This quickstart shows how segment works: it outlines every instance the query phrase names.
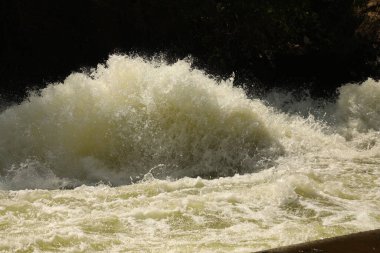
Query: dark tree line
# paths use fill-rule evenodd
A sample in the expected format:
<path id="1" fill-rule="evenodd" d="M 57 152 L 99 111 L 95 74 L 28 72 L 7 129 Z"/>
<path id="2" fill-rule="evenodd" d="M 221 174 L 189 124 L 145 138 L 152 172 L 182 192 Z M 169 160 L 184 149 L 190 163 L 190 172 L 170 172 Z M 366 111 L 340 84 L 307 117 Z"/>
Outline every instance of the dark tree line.
<path id="1" fill-rule="evenodd" d="M 368 77 L 379 78 L 379 19 L 368 18 L 370 10 L 378 13 L 379 7 L 376 0 L 229 0 L 83 0 L 77 1 L 51 0 L 1 0 L 0 13 L 1 31 L 0 94 L 12 98 L 24 96 L 26 87 L 43 87 L 48 82 L 60 80 L 73 71 L 77 71 L 82 67 L 91 67 L 107 59 L 109 54 L 115 52 L 127 53 L 134 52 L 149 56 L 159 52 L 164 52 L 170 61 L 190 55 L 194 57 L 196 66 L 206 69 L 210 73 L 224 78 L 234 72 L 238 83 L 255 84 L 264 87 L 274 86 L 295 88 L 310 83 L 315 95 L 333 92 L 337 86 L 346 82 L 361 81 Z"/>

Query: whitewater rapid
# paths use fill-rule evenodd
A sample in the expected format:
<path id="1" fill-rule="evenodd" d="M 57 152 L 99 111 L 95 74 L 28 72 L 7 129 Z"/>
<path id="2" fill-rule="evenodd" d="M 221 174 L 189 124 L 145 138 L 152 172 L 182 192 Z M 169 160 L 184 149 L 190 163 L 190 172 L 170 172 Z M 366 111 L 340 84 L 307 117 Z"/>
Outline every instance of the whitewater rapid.
<path id="1" fill-rule="evenodd" d="M 380 228 L 380 83 L 370 79 L 362 84 L 348 84 L 341 87 L 336 101 L 314 100 L 308 96 L 298 99 L 289 92 L 273 91 L 261 97 L 248 97 L 242 88 L 233 87 L 233 79 L 218 82 L 203 71 L 191 68 L 191 63 L 184 61 L 168 64 L 161 60 L 146 60 L 140 57 L 112 55 L 107 62 L 86 73 L 72 73 L 63 83 L 54 83 L 39 91 L 32 91 L 26 100 L 19 105 L 7 106 L 0 114 L 0 251 L 41 252 L 63 251 L 70 252 L 245 252 L 371 229 Z"/>

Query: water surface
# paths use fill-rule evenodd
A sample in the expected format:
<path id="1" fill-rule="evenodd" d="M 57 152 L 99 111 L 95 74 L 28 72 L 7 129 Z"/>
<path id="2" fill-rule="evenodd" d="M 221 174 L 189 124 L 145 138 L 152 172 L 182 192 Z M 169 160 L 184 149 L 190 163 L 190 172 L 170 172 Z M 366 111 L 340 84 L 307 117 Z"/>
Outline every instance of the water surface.
<path id="1" fill-rule="evenodd" d="M 233 79 L 219 82 L 199 70 L 191 69 L 189 62 L 182 61 L 169 65 L 161 61 L 148 61 L 138 57 L 114 55 L 106 63 L 87 73 L 73 73 L 62 83 L 51 84 L 43 90 L 34 92 L 21 104 L 7 107 L 0 115 L 0 251 L 21 252 L 247 252 L 371 229 L 380 228 L 380 84 L 370 79 L 362 84 L 348 84 L 341 87 L 336 101 L 314 100 L 308 97 L 298 100 L 289 92 L 273 91 L 262 97 L 248 98 L 243 90 L 232 86 Z"/>

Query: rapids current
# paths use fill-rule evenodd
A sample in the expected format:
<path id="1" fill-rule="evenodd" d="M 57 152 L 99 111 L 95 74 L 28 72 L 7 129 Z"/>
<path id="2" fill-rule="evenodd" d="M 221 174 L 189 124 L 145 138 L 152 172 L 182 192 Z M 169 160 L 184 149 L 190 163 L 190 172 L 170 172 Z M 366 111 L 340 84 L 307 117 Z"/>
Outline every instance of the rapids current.
<path id="1" fill-rule="evenodd" d="M 50 84 L 44 89 L 32 92 L 23 103 L 3 108 L 0 114 L 0 251 L 39 252 L 247 252 L 380 227 L 380 83 L 370 79 L 362 84 L 348 84 L 341 87 L 336 101 L 314 100 L 307 96 L 297 100 L 290 92 L 273 91 L 262 97 L 248 97 L 242 88 L 233 87 L 233 79 L 218 82 L 186 61 L 169 64 L 159 60 L 148 61 L 140 57 L 112 55 L 107 62 L 86 73 L 72 73 L 64 82 Z"/>

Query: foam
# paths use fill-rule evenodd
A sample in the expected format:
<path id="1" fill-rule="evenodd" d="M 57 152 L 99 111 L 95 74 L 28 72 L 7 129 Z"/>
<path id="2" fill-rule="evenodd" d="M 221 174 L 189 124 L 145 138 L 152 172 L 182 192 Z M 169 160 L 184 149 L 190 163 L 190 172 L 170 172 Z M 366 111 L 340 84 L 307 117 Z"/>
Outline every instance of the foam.
<path id="1" fill-rule="evenodd" d="M 60 178 L 72 178 L 87 183 L 103 181 L 118 185 L 130 182 L 132 178 L 140 177 L 151 170 L 155 177 L 212 176 L 230 175 L 265 168 L 268 161 L 281 152 L 281 146 L 262 121 L 261 102 L 249 100 L 241 89 L 232 87 L 232 81 L 217 82 L 200 71 L 190 67 L 190 63 L 183 60 L 171 65 L 161 62 L 147 61 L 142 58 L 112 55 L 105 65 L 100 65 L 89 74 L 81 73 L 73 73 L 62 83 L 51 84 L 46 88 L 38 92 L 32 92 L 28 99 L 19 105 L 10 107 L 0 115 L 0 172 L 5 176 L 12 166 L 32 160 L 38 161 Z"/>

